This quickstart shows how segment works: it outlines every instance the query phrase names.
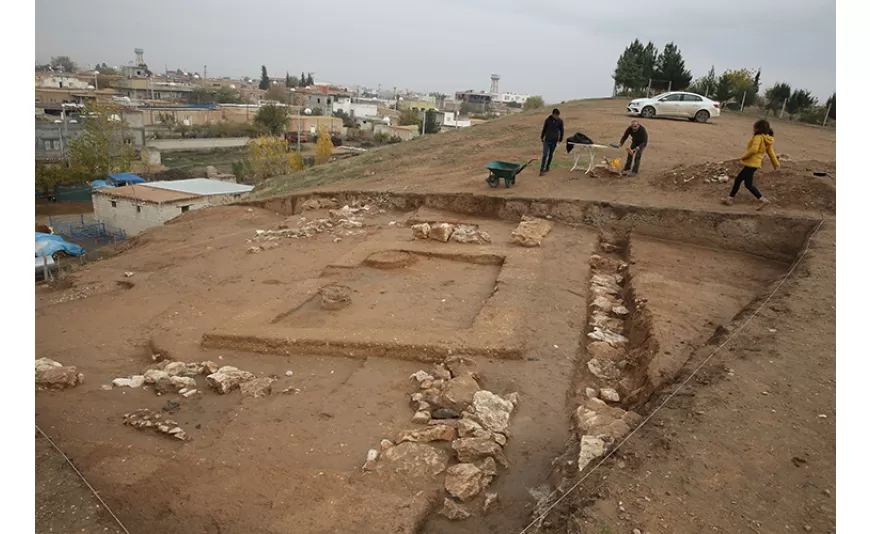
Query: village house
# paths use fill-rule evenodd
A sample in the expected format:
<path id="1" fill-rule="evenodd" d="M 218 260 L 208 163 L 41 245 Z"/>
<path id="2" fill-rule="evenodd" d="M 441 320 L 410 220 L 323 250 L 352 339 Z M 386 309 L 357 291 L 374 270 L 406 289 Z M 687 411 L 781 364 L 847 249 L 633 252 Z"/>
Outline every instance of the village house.
<path id="1" fill-rule="evenodd" d="M 92 197 L 95 219 L 112 227 L 124 230 L 128 236 L 134 236 L 150 228 L 161 225 L 189 211 L 232 203 L 242 199 L 253 190 L 253 186 L 237 184 L 225 181 L 198 178 L 183 180 L 145 183 L 114 188 L 101 189 L 93 192 Z"/>

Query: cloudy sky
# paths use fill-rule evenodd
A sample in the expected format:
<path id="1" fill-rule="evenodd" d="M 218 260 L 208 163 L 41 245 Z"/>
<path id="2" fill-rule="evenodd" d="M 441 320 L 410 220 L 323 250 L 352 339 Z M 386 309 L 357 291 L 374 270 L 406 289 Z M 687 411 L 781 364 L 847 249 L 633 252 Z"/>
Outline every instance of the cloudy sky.
<path id="1" fill-rule="evenodd" d="M 501 74 L 501 90 L 542 95 L 549 102 L 611 94 L 612 74 L 618 56 L 634 38 L 654 42 L 660 50 L 670 40 L 679 45 L 689 69 L 700 78 L 715 64 L 716 70 L 762 67 L 762 89 L 780 80 L 811 91 L 823 101 L 835 90 L 835 2 L 828 0 L 733 0 L 729 2 L 664 0 L 630 3 L 549 0 L 539 3 L 526 0 L 344 0 L 318 1 L 256 0 L 249 2 L 222 0 L 89 0 L 84 4 L 67 0 L 36 0 L 36 60 L 45 61 L 54 55 L 69 55 L 79 64 L 102 62 L 117 66 L 132 61 L 134 47 L 145 48 L 145 60 L 153 70 L 176 69 L 201 72 L 207 64 L 209 76 L 258 77 L 262 63 L 273 77 L 312 71 L 319 80 L 372 87 L 383 86 L 449 93 L 464 89 L 487 90 L 491 73 Z"/>

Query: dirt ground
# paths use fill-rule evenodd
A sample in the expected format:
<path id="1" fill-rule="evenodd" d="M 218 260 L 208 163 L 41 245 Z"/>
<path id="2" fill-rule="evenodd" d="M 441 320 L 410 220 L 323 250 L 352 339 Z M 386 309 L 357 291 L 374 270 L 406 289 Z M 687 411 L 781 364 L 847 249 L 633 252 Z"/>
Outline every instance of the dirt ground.
<path id="1" fill-rule="evenodd" d="M 553 468 L 569 442 L 580 369 L 584 368 L 591 256 L 599 247 L 600 228 L 557 224 L 540 248 L 511 252 L 539 262 L 533 275 L 504 291 L 521 291 L 523 323 L 516 333 L 526 346 L 522 360 L 478 359 L 481 386 L 499 394 L 517 391 L 522 401 L 513 416 L 505 452 L 510 468 L 498 475 L 488 490 L 499 493 L 497 511 L 458 522 L 436 515 L 444 496 L 443 481 L 406 481 L 382 465 L 373 473 L 361 472 L 367 449 L 411 426 L 409 374 L 428 365 L 393 359 L 296 353 L 264 354 L 201 347 L 202 335 L 291 295 L 299 283 L 322 279 L 324 269 L 362 245 L 398 250 L 411 240 L 410 230 L 400 224 L 413 213 L 390 210 L 367 212 L 360 232 L 334 230 L 306 239 L 285 238 L 253 254 L 257 232 L 326 215 L 315 211 L 289 217 L 262 209 L 232 206 L 194 212 L 133 239 L 121 254 L 93 264 L 55 285 L 36 287 L 37 355 L 79 367 L 86 381 L 72 390 L 37 392 L 36 422 L 58 443 L 132 532 L 520 532 L 532 521 L 536 500 L 551 493 L 563 475 Z M 547 517 L 543 532 L 833 532 L 835 523 L 834 131 L 776 123 L 777 150 L 791 157 L 779 176 L 763 170 L 757 185 L 776 201 L 765 216 L 826 217 L 805 258 L 768 303 L 763 299 L 789 271 L 791 265 L 737 252 L 632 235 L 628 255 L 633 293 L 644 300 L 669 379 L 633 410 L 654 417 Z M 734 213 L 734 224 L 745 225 L 752 203 L 718 206 L 719 191 L 731 185 L 707 182 L 744 148 L 751 118 L 728 115 L 708 125 L 664 120 L 647 123 L 652 141 L 639 179 L 568 177 L 572 161 L 561 151 L 554 170 L 544 178 L 526 170 L 514 189 L 489 189 L 480 170 L 490 158 L 514 161 L 537 156 L 536 134 L 543 115 L 521 116 L 403 144 L 311 170 L 290 183 L 273 181 L 271 193 L 320 182 L 324 188 L 406 192 L 466 192 L 523 197 L 546 196 Z M 307 304 L 276 322 L 300 328 L 332 327 L 350 332 L 389 327 L 411 331 L 466 328 L 492 291 L 497 268 L 436 260 L 391 274 L 358 266 L 344 280 L 356 289 L 353 312 L 334 322 Z M 142 373 L 158 349 L 181 361 L 209 360 L 277 379 L 266 398 L 216 394 L 197 377 L 199 394 L 189 398 L 138 388 L 102 389 L 114 379 Z M 579 130 L 602 142 L 615 141 L 628 122 L 618 102 L 583 102 L 560 105 L 569 134 Z M 167 409 L 192 439 L 184 443 L 123 425 L 124 414 L 140 408 Z M 492 245 L 465 245 L 471 250 L 505 250 L 517 222 L 461 216 L 492 234 Z M 661 411 L 655 407 L 731 333 L 737 334 Z M 48 489 L 38 492 L 43 524 L 61 520 L 61 509 Z M 764 302 L 762 310 L 742 331 L 737 328 Z M 426 215 L 448 219 L 458 215 L 429 211 Z M 51 461 L 38 455 L 38 471 Z M 447 245 L 425 242 L 433 251 Z"/>

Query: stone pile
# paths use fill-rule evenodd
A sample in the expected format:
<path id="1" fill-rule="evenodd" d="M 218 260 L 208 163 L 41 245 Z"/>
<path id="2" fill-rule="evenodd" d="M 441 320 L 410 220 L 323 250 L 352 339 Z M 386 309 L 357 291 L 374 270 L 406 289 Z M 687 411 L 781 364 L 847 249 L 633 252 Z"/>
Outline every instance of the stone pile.
<path id="1" fill-rule="evenodd" d="M 346 205 L 340 208 L 329 210 L 329 217 L 310 220 L 305 217 L 300 217 L 294 229 L 289 222 L 280 223 L 275 230 L 256 230 L 255 236 L 247 242 L 259 244 L 249 247 L 249 252 L 254 253 L 271 248 L 268 244 L 286 238 L 308 238 L 322 233 L 342 235 L 359 235 L 366 232 L 362 229 L 364 225 L 364 215 L 371 210 L 371 206 L 353 207 Z M 314 199 L 308 202 L 322 203 L 326 201 Z M 338 206 L 330 203 L 329 206 Z"/>
<path id="2" fill-rule="evenodd" d="M 443 222 L 433 223 L 423 222 L 411 226 L 414 239 L 429 239 L 444 242 L 449 241 L 466 244 L 479 244 L 477 245 L 489 244 L 492 242 L 491 237 L 486 231 L 480 230 L 477 225 L 469 224 L 458 224 Z"/>
<path id="3" fill-rule="evenodd" d="M 589 464 L 605 455 L 611 448 L 628 435 L 630 431 L 640 423 L 642 419 L 637 413 L 610 406 L 602 400 L 595 398 L 588 398 L 585 403 L 577 408 L 573 417 L 573 421 L 575 434 L 580 444 L 580 449 L 577 464 L 578 471 L 583 471 Z"/>
<path id="4" fill-rule="evenodd" d="M 523 216 L 521 221 L 517 228 L 511 233 L 510 243 L 518 246 L 529 247 L 540 247 L 545 236 L 550 233 L 554 225 L 551 221 L 534 217 L 527 216 Z"/>
<path id="5" fill-rule="evenodd" d="M 124 424 L 140 429 L 151 429 L 156 432 L 181 441 L 187 441 L 189 438 L 181 427 L 174 420 L 167 418 L 164 414 L 147 409 L 140 409 L 124 415 Z"/>
<path id="6" fill-rule="evenodd" d="M 589 258 L 591 276 L 590 280 L 588 325 L 590 330 L 587 334 L 587 353 L 590 357 L 587 363 L 588 371 L 607 386 L 599 392 L 591 388 L 587 392 L 587 396 L 599 397 L 610 402 L 619 402 L 619 394 L 610 386 L 617 383 L 621 376 L 621 368 L 627 365 L 626 357 L 629 340 L 626 336 L 626 320 L 631 314 L 624 301 L 624 287 L 628 264 L 622 261 L 594 254 Z M 614 253 L 622 249 L 616 245 L 603 240 L 599 246 L 602 251 Z"/>
<path id="7" fill-rule="evenodd" d="M 510 436 L 509 430 L 510 418 L 520 400 L 516 392 L 502 397 L 480 388 L 472 359 L 458 356 L 449 358 L 445 363 L 434 365 L 431 372 L 420 370 L 410 376 L 418 389 L 410 398 L 415 413 L 411 420 L 419 427 L 400 432 L 393 441 L 383 440 L 379 450 L 369 450 L 364 470 L 374 470 L 378 459 L 394 471 L 409 477 L 429 480 L 444 473 L 444 486 L 447 493 L 440 513 L 451 519 L 460 520 L 472 515 L 472 502 L 477 502 L 484 513 L 488 512 L 497 500 L 497 494 L 485 492 L 500 468 L 507 468 L 508 464 L 503 449 Z M 458 460 L 453 466 L 447 444 Z"/>
<path id="8" fill-rule="evenodd" d="M 83 373 L 78 373 L 75 366 L 65 366 L 58 362 L 48 358 L 40 358 L 35 361 L 35 383 L 38 388 L 43 389 L 63 389 L 73 387 L 79 384 L 83 383 L 84 377 Z"/>
<path id="9" fill-rule="evenodd" d="M 196 377 L 204 375 L 207 385 L 220 394 L 224 394 L 239 389 L 242 395 L 257 398 L 271 394 L 271 386 L 275 379 L 265 377 L 257 378 L 254 374 L 231 366 L 220 366 L 213 361 L 193 362 L 187 363 L 168 359 L 164 359 L 149 366 L 143 374 L 117 378 L 112 381 L 112 386 L 106 389 L 125 387 L 134 388 L 142 387 L 151 388 L 159 395 L 166 394 L 179 394 L 187 398 L 199 393 Z"/>

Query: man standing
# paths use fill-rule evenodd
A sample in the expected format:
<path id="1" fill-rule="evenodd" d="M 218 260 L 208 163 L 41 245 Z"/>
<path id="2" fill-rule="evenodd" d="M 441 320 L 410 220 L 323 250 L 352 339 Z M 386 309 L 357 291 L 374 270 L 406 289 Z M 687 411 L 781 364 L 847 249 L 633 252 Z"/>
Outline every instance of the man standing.
<path id="1" fill-rule="evenodd" d="M 639 121 L 633 120 L 623 135 L 619 143 L 621 148 L 630 135 L 632 140 L 630 147 L 630 152 L 627 158 L 625 169 L 630 171 L 627 176 L 637 176 L 639 169 L 642 154 L 648 143 L 648 135 L 644 126 L 640 125 Z"/>
<path id="2" fill-rule="evenodd" d="M 543 144 L 543 155 L 541 161 L 540 175 L 542 176 L 549 171 L 550 164 L 558 144 L 563 141 L 564 131 L 564 127 L 563 122 L 560 118 L 560 110 L 554 109 L 551 114 L 545 120 L 541 134 L 541 140 Z"/>

